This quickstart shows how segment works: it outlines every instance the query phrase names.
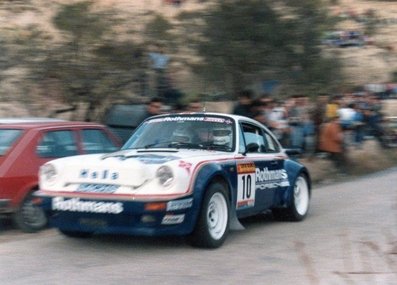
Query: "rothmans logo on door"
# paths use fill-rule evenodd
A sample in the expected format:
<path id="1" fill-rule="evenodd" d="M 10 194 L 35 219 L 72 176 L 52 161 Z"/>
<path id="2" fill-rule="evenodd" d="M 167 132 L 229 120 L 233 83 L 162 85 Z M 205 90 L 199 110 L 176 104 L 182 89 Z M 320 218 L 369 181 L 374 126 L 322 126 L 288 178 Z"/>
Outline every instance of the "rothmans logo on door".
<path id="1" fill-rule="evenodd" d="M 119 173 L 114 171 L 108 170 L 103 170 L 99 171 L 87 169 L 82 169 L 79 174 L 79 178 L 83 178 L 100 179 L 104 179 L 115 180 L 119 179 Z"/>
<path id="2" fill-rule="evenodd" d="M 261 168 L 256 168 L 255 174 L 256 178 L 256 184 L 259 189 L 264 189 L 280 187 L 285 187 L 290 186 L 290 183 L 289 183 L 287 171 L 283 169 L 271 170 L 267 168 L 259 169 Z"/>

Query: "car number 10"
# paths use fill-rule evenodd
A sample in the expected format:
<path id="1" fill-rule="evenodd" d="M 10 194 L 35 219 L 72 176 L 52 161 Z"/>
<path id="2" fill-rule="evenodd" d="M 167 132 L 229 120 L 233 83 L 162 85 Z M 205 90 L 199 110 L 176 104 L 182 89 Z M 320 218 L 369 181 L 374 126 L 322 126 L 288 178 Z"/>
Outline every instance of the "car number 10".
<path id="1" fill-rule="evenodd" d="M 236 207 L 238 209 L 253 207 L 255 203 L 255 173 L 246 173 L 242 174 L 238 174 L 238 178 L 237 204 Z"/>

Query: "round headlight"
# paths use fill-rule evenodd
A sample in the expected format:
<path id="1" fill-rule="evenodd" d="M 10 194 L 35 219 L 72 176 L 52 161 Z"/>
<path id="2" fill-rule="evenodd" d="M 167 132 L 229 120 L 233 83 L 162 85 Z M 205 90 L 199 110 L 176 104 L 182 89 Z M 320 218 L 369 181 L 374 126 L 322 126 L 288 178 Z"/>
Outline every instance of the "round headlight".
<path id="1" fill-rule="evenodd" d="M 157 169 L 156 176 L 158 178 L 161 185 L 166 187 L 167 186 L 171 185 L 174 179 L 174 175 L 172 169 L 168 166 L 162 166 Z"/>
<path id="2" fill-rule="evenodd" d="M 51 182 L 55 180 L 56 178 L 57 172 L 55 167 L 51 164 L 46 164 L 40 167 L 40 178 L 41 178 L 43 182 Z"/>

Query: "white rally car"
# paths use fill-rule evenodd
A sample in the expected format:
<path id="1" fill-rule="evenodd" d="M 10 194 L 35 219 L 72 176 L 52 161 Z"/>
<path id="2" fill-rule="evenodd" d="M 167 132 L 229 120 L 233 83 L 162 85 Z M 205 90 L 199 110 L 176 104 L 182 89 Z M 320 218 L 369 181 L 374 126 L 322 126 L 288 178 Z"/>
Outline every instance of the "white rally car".
<path id="1" fill-rule="evenodd" d="M 121 150 L 113 153 L 76 156 L 54 160 L 47 163 L 40 169 L 40 189 L 37 194 L 40 205 L 46 212 L 51 225 L 67 236 L 76 237 L 89 236 L 96 233 L 120 233 L 136 235 L 186 235 L 194 246 L 211 248 L 219 247 L 227 237 L 229 230 L 241 228 L 239 219 L 257 214 L 270 209 L 275 217 L 296 221 L 304 219 L 308 212 L 311 193 L 310 175 L 304 166 L 288 157 L 288 151 L 283 148 L 269 130 L 257 121 L 241 116 L 213 113 L 182 113 L 156 116 L 145 120 L 137 129 Z"/>

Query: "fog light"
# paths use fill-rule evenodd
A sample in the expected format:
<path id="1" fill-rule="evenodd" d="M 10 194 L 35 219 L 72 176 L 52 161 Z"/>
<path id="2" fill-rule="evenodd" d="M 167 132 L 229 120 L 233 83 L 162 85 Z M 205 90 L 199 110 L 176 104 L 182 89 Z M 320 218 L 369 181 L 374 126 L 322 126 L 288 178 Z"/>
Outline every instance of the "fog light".
<path id="1" fill-rule="evenodd" d="M 162 220 L 161 224 L 168 225 L 170 225 L 179 224 L 183 222 L 185 217 L 185 214 L 175 215 L 169 214 L 171 215 L 165 215 Z"/>
<path id="2" fill-rule="evenodd" d="M 151 215 L 143 215 L 141 218 L 141 222 L 144 223 L 152 223 L 156 221 L 155 217 Z"/>

